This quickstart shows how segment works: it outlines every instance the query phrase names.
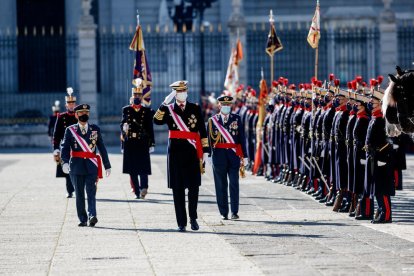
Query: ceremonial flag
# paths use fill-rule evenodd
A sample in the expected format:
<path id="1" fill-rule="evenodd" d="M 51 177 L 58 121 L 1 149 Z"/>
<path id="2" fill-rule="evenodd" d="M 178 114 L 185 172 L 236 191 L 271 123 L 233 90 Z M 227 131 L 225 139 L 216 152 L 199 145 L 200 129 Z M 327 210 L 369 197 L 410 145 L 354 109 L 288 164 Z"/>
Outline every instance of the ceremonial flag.
<path id="1" fill-rule="evenodd" d="M 142 98 L 143 102 L 149 105 L 152 102 L 150 97 L 152 84 L 152 78 L 148 64 L 148 60 L 146 56 L 143 36 L 142 29 L 140 25 L 138 25 L 135 33 L 131 43 L 130 44 L 129 49 L 136 52 L 133 73 L 133 83 L 136 78 L 141 78 L 143 85 L 143 96 Z"/>
<path id="2" fill-rule="evenodd" d="M 243 54 L 242 45 L 240 39 L 237 39 L 236 46 L 236 47 L 232 49 L 229 61 L 225 79 L 224 86 L 231 94 L 231 96 L 235 97 L 236 90 L 239 85 L 239 81 L 238 66 L 240 62 L 243 58 Z"/>
<path id="3" fill-rule="evenodd" d="M 283 46 L 279 38 L 276 33 L 275 27 L 273 22 L 271 22 L 270 28 L 267 41 L 267 45 L 265 50 L 266 52 L 269 56 L 273 56 L 275 52 L 282 50 L 283 48 Z"/>
<path id="4" fill-rule="evenodd" d="M 257 139 L 256 152 L 254 166 L 252 170 L 253 174 L 256 174 L 262 164 L 262 150 L 263 144 L 262 146 L 263 141 L 262 132 L 262 127 L 266 114 L 266 107 L 268 92 L 268 90 L 266 82 L 264 78 L 263 70 L 262 68 L 261 76 L 262 78 L 260 82 L 260 93 L 258 105 L 258 121 L 256 127 L 256 141 Z"/>
<path id="5" fill-rule="evenodd" d="M 317 48 L 319 43 L 320 37 L 320 17 L 319 0 L 318 0 L 314 16 L 313 17 L 311 25 L 307 38 L 308 43 L 309 43 L 312 48 Z"/>

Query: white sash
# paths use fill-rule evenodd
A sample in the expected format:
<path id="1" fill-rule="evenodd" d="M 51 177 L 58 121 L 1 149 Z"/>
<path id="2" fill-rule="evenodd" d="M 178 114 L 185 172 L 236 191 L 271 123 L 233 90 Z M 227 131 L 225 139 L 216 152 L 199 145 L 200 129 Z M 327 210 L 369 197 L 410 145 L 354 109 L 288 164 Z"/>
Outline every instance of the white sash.
<path id="1" fill-rule="evenodd" d="M 235 144 L 234 140 L 230 133 L 220 124 L 217 118 L 217 116 L 219 116 L 221 115 L 218 115 L 214 116 L 213 115 L 212 120 L 213 122 L 216 127 L 222 134 L 227 143 L 231 143 Z M 235 152 L 236 152 L 236 149 L 234 148 L 231 149 Z"/>
<path id="2" fill-rule="evenodd" d="M 76 131 L 76 126 L 70 126 L 72 127 L 68 127 L 75 139 L 77 141 L 81 148 L 84 152 L 88 152 L 93 153 L 92 151 L 88 146 L 87 142 L 81 137 L 79 135 Z M 98 163 L 97 158 L 89 158 L 90 161 L 92 161 L 92 163 L 98 167 Z"/>
<path id="3" fill-rule="evenodd" d="M 180 131 L 189 132 L 191 132 L 190 131 L 180 116 L 178 116 L 178 114 L 174 112 L 173 108 L 174 104 L 167 105 L 167 106 L 170 112 L 175 123 L 176 124 Z M 195 140 L 187 139 L 188 142 L 196 148 L 196 142 Z"/>

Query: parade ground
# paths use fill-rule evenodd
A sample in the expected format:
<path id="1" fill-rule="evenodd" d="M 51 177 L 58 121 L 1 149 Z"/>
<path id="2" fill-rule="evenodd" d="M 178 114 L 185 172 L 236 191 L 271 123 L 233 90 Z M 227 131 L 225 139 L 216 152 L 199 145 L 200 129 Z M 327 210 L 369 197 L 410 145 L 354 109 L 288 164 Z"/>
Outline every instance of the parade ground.
<path id="1" fill-rule="evenodd" d="M 404 173 L 404 191 L 397 191 L 397 196 L 392 198 L 393 210 L 393 224 L 372 224 L 368 221 L 356 221 L 343 213 L 335 213 L 309 196 L 293 188 L 267 182 L 261 177 L 248 175 L 240 184 L 240 219 L 222 221 L 216 205 L 214 184 L 211 167 L 202 178 L 198 209 L 200 231 L 192 231 L 188 224 L 186 233 L 177 232 L 172 193 L 167 187 L 167 167 L 165 154 L 152 155 L 152 174 L 149 180 L 149 193 L 145 200 L 136 200 L 130 190 L 129 176 L 121 173 L 122 157 L 118 149 L 113 148 L 109 157 L 112 164 L 112 175 L 98 183 L 97 200 L 97 214 L 99 221 L 95 227 L 78 227 L 75 204 L 75 198 L 66 199 L 64 179 L 55 178 L 55 166 L 52 155 L 48 151 L 27 153 L 12 151 L 0 153 L 0 275 L 82 275 L 254 275 L 391 275 L 414 275 L 414 156 L 407 156 L 408 169 Z"/>

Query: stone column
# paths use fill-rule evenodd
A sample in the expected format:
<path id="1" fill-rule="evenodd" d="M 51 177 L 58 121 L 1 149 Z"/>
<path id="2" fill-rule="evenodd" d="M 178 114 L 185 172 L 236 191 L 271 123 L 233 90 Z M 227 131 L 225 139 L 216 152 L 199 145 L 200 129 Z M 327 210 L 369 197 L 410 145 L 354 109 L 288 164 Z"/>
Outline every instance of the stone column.
<path id="1" fill-rule="evenodd" d="M 395 73 L 395 67 L 398 63 L 397 56 L 398 47 L 397 34 L 397 25 L 396 21 L 395 14 L 390 7 L 393 0 L 383 0 L 384 5 L 384 9 L 381 13 L 379 19 L 380 43 L 380 56 L 379 60 L 380 64 L 380 75 L 386 76 L 390 73 Z M 387 77 L 383 80 L 386 81 Z"/>
<path id="2" fill-rule="evenodd" d="M 98 107 L 97 83 L 96 52 L 96 31 L 97 27 L 94 23 L 93 17 L 90 13 L 91 5 L 91 0 L 82 0 L 82 8 L 83 14 L 82 14 L 78 30 L 79 44 L 79 93 L 79 98 L 78 103 L 86 103 L 91 106 L 90 119 L 92 123 L 98 123 Z"/>
<path id="3" fill-rule="evenodd" d="M 239 66 L 239 82 L 246 84 L 247 82 L 247 71 L 248 57 L 246 54 L 246 22 L 243 13 L 243 0 L 232 0 L 232 12 L 228 21 L 230 49 L 235 46 L 236 41 L 238 36 L 239 37 L 243 47 L 244 55 L 242 60 Z M 230 50 L 228 54 L 230 56 Z"/>

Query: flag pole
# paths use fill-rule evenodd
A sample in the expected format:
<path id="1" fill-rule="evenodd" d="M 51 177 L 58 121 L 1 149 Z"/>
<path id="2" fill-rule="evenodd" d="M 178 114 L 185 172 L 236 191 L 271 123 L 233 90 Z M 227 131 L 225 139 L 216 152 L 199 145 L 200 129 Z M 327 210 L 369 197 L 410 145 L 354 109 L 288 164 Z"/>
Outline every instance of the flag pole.
<path id="1" fill-rule="evenodd" d="M 315 78 L 318 79 L 318 54 L 319 50 L 318 52 L 319 47 L 316 47 L 315 52 Z"/>
<path id="2" fill-rule="evenodd" d="M 271 83 L 273 82 L 274 78 L 274 54 L 273 52 L 270 56 L 270 79 Z M 275 20 L 274 19 L 273 12 L 274 11 L 270 10 L 269 21 L 271 25 L 271 29 L 273 25 Z"/>

